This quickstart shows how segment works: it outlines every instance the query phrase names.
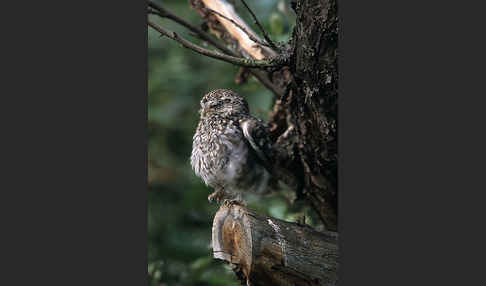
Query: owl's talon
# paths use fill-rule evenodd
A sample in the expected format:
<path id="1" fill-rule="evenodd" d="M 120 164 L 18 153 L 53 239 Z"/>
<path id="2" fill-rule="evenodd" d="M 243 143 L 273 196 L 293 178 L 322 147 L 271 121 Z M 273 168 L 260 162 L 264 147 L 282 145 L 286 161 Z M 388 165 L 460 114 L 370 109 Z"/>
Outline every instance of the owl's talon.
<path id="1" fill-rule="evenodd" d="M 212 193 L 208 196 L 208 200 L 211 204 L 212 203 L 216 201 L 216 203 L 220 203 L 222 199 L 225 195 L 225 192 L 221 190 L 219 190 Z"/>
<path id="2" fill-rule="evenodd" d="M 215 192 L 211 193 L 210 196 L 209 194 L 207 198 L 208 198 L 209 203 L 213 203 L 215 200 L 216 199 L 217 201 L 217 192 Z"/>
<path id="3" fill-rule="evenodd" d="M 225 205 L 227 207 L 231 207 L 233 205 L 238 205 L 246 207 L 247 205 L 243 201 L 236 199 L 226 199 L 223 201 L 223 205 Z"/>

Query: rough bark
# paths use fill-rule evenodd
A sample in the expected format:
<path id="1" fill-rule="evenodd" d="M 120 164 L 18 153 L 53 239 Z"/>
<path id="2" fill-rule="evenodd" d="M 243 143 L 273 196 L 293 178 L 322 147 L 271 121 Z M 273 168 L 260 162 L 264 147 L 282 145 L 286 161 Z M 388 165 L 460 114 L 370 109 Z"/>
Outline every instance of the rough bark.
<path id="1" fill-rule="evenodd" d="M 241 281 L 249 285 L 336 285 L 337 281 L 338 234 L 334 232 L 319 232 L 306 225 L 287 222 L 270 217 L 258 215 L 239 205 L 232 205 L 223 205 L 216 214 L 213 222 L 212 243 L 214 257 L 223 260 L 228 261 Z"/>
<path id="2" fill-rule="evenodd" d="M 337 230 L 337 105 L 338 83 L 337 48 L 338 28 L 337 5 L 336 1 L 324 0 L 295 1 L 293 6 L 298 18 L 291 43 L 290 61 L 289 68 L 292 78 L 288 91 L 282 98 L 288 120 L 295 127 L 297 156 L 291 158 L 301 171 L 302 192 L 313 205 L 329 230 Z"/>

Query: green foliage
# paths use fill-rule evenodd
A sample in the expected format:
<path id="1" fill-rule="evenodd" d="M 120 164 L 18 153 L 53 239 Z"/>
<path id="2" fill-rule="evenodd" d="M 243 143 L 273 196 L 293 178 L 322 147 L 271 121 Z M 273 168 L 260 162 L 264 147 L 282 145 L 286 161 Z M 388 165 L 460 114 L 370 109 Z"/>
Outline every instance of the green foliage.
<path id="1" fill-rule="evenodd" d="M 148 218 L 148 272 L 150 285 L 240 285 L 232 272 L 224 262 L 213 260 L 210 246 L 212 220 L 218 206 L 208 203 L 207 196 L 212 191 L 201 182 L 192 172 L 189 162 L 192 145 L 192 139 L 198 120 L 199 101 L 204 93 L 217 88 L 229 88 L 245 96 L 254 115 L 265 118 L 273 103 L 273 95 L 252 77 L 244 86 L 235 85 L 234 78 L 239 68 L 226 63 L 198 55 L 193 52 L 183 48 L 173 41 L 164 37 L 160 38 L 154 30 L 148 28 L 148 161 L 149 189 Z M 250 197 L 249 207 L 261 213 L 288 220 L 294 221 L 296 214 L 306 210 L 299 206 L 288 204 L 290 195 L 280 194 L 264 198 Z M 279 40 L 288 38 L 290 30 L 279 30 L 282 35 L 274 35 L 270 28 L 269 15 L 277 10 L 276 6 L 278 1 L 247 1 L 260 18 L 262 23 L 273 38 Z M 189 6 L 187 1 L 162 1 L 165 7 L 195 25 L 201 24 L 201 19 Z M 168 20 L 150 16 L 151 20 L 200 45 L 205 45 L 190 35 L 185 29 Z M 236 1 L 238 11 L 250 24 L 252 22 L 241 4 Z M 283 14 L 279 14 L 280 25 L 288 27 L 288 19 Z"/>
<path id="2" fill-rule="evenodd" d="M 270 25 L 270 30 L 272 34 L 280 35 L 283 34 L 284 30 L 284 26 L 282 17 L 279 13 L 273 12 L 275 13 L 271 13 L 269 21 Z"/>

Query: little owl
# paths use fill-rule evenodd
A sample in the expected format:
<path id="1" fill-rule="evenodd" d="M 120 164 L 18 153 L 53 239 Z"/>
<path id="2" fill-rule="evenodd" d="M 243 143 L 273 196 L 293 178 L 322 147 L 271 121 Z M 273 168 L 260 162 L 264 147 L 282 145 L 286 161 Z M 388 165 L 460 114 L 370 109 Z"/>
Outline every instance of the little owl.
<path id="1" fill-rule="evenodd" d="M 200 120 L 193 138 L 193 144 L 191 158 L 191 165 L 196 175 L 200 178 L 215 191 L 207 197 L 210 202 L 216 200 L 217 202 L 226 201 L 243 202 L 242 194 L 245 192 L 264 193 L 274 188 L 276 181 L 271 175 L 272 161 L 272 145 L 268 135 L 268 129 L 264 122 L 250 115 L 248 105 L 245 99 L 234 92 L 229 90 L 219 89 L 208 93 L 201 99 Z"/>

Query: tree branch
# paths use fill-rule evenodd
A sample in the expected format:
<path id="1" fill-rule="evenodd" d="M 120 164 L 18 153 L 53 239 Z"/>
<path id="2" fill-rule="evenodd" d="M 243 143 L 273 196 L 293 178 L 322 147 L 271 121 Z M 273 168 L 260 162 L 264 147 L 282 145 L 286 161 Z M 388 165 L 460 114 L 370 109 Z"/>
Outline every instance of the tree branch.
<path id="1" fill-rule="evenodd" d="M 250 13 L 252 17 L 254 20 L 254 22 L 258 27 L 262 33 L 265 39 L 269 46 L 273 48 L 274 50 L 278 51 L 280 50 L 270 39 L 268 35 L 265 31 L 255 15 L 244 0 L 241 0 L 241 1 Z"/>
<path id="2" fill-rule="evenodd" d="M 197 35 L 201 39 L 209 43 L 224 53 L 232 56 L 237 57 L 238 55 L 237 53 L 229 49 L 211 37 L 209 34 L 193 25 L 152 1 L 149 1 L 149 7 L 157 11 L 151 11 L 152 13 L 161 17 L 169 19 L 183 26 L 191 31 Z M 250 69 L 250 73 L 251 73 L 267 88 L 273 92 L 276 96 L 280 97 L 283 93 L 283 91 L 269 80 L 265 74 L 258 70 Z"/>
<path id="3" fill-rule="evenodd" d="M 205 49 L 190 42 L 184 39 L 179 36 L 174 32 L 168 31 L 161 27 L 156 25 L 150 21 L 148 21 L 148 25 L 163 35 L 168 37 L 180 43 L 184 47 L 203 55 L 213 58 L 221 60 L 235 65 L 252 68 L 276 67 L 280 65 L 275 59 L 263 60 L 255 60 L 231 56 L 214 51 Z"/>
<path id="4" fill-rule="evenodd" d="M 217 14 L 211 13 L 206 7 L 218 12 L 242 26 L 255 38 L 259 38 L 255 32 L 241 19 L 234 9 L 232 5 L 225 0 L 191 0 L 191 5 L 198 11 L 208 24 L 211 30 L 215 32 L 219 38 L 230 44 L 234 44 L 235 41 L 241 50 L 252 58 L 259 60 L 277 56 L 276 52 L 272 49 L 266 46 L 259 44 L 250 38 L 247 33 L 246 33 L 231 22 Z"/>
<path id="5" fill-rule="evenodd" d="M 183 19 L 174 14 L 162 7 L 152 1 L 149 1 L 149 6 L 154 9 L 158 11 L 157 15 L 161 17 L 169 19 L 183 26 L 196 34 L 203 40 L 208 42 L 215 47 L 228 55 L 237 56 L 237 55 L 220 43 L 215 40 L 205 32 L 198 28 L 187 22 Z"/>
<path id="6" fill-rule="evenodd" d="M 237 27 L 247 34 L 250 39 L 257 43 L 261 45 L 270 47 L 270 45 L 266 43 L 265 43 L 256 37 L 251 33 L 244 27 L 232 19 L 210 8 L 207 8 L 207 7 L 203 9 L 205 9 L 227 20 L 234 24 Z"/>

